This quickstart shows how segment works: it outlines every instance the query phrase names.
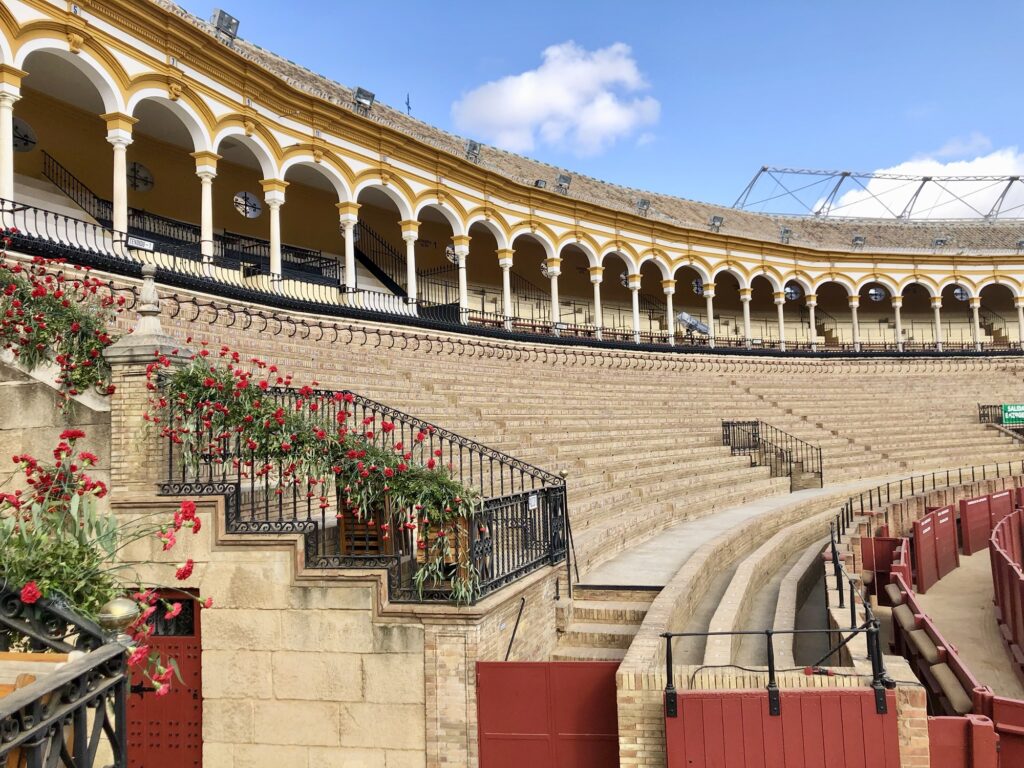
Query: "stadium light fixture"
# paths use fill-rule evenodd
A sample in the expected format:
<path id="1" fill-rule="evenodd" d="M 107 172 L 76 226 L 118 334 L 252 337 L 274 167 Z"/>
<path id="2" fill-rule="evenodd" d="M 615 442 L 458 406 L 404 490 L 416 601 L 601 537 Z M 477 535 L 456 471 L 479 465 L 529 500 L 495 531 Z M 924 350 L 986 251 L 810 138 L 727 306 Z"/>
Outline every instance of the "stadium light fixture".
<path id="1" fill-rule="evenodd" d="M 536 179 L 534 183 L 534 187 L 540 189 L 545 189 L 547 185 L 547 181 L 543 179 Z"/>
<path id="2" fill-rule="evenodd" d="M 572 180 L 572 176 L 565 174 L 561 174 L 557 177 L 556 186 L 558 191 L 563 194 L 567 194 Z"/>
<path id="3" fill-rule="evenodd" d="M 852 246 L 855 248 L 863 248 L 866 243 L 866 237 L 862 235 L 855 235 L 852 239 Z"/>
<path id="4" fill-rule="evenodd" d="M 1024 239 L 1022 239 L 1017 241 L 1016 246 L 1018 251 L 1024 251 Z"/>
<path id="5" fill-rule="evenodd" d="M 469 140 L 466 146 L 466 158 L 474 163 L 479 161 L 481 146 L 477 141 Z"/>
<path id="6" fill-rule="evenodd" d="M 792 230 L 787 227 L 780 227 L 780 242 L 787 245 L 790 241 L 792 234 Z"/>
<path id="7" fill-rule="evenodd" d="M 224 11 L 220 9 L 214 9 L 210 22 L 215 28 L 217 32 L 225 36 L 229 41 L 233 41 L 237 36 L 239 24 L 239 20 Z"/>
<path id="8" fill-rule="evenodd" d="M 719 232 L 724 222 L 724 218 L 719 215 L 713 215 L 709 220 L 708 224 L 710 231 L 715 232 Z"/>
<path id="9" fill-rule="evenodd" d="M 646 216 L 650 208 L 650 202 L 647 198 L 642 198 L 637 201 L 637 209 L 640 214 Z"/>
<path id="10" fill-rule="evenodd" d="M 938 249 L 946 247 L 948 244 L 948 238 L 942 237 L 938 237 L 933 240 L 932 244 L 933 248 Z"/>
<path id="11" fill-rule="evenodd" d="M 372 107 L 375 100 L 375 94 L 361 87 L 357 87 L 354 97 L 354 103 L 356 110 L 363 114 L 367 114 Z"/>

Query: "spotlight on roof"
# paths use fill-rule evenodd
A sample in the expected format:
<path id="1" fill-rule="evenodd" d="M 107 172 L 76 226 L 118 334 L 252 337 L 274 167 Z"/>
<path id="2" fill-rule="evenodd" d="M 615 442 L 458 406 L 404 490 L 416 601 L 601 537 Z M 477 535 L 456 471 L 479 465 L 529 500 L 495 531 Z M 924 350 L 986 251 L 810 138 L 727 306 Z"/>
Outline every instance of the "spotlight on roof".
<path id="1" fill-rule="evenodd" d="M 792 230 L 787 227 L 780 227 L 780 242 L 787 245 L 790 241 L 792 234 Z"/>
<path id="2" fill-rule="evenodd" d="M 852 246 L 855 248 L 861 248 L 865 246 L 866 242 L 866 237 L 862 235 L 855 235 L 852 239 Z"/>
<path id="3" fill-rule="evenodd" d="M 949 242 L 948 238 L 943 237 L 939 237 L 934 239 L 932 244 L 933 248 L 938 249 L 943 248 L 947 246 Z"/>
<path id="4" fill-rule="evenodd" d="M 359 86 L 355 93 L 353 101 L 356 110 L 362 114 L 367 114 L 372 107 L 375 100 L 375 94 Z"/>
<path id="5" fill-rule="evenodd" d="M 713 215 L 709 220 L 708 225 L 710 230 L 714 232 L 719 232 L 724 222 L 724 218 L 719 215 Z"/>
<path id="6" fill-rule="evenodd" d="M 217 32 L 224 35 L 229 41 L 233 41 L 237 36 L 239 20 L 224 11 L 220 9 L 214 9 L 210 22 L 215 28 Z"/>
<path id="7" fill-rule="evenodd" d="M 647 198 L 642 198 L 637 201 L 637 209 L 640 214 L 646 216 L 650 208 L 650 202 Z"/>
<path id="8" fill-rule="evenodd" d="M 1024 239 L 1022 239 L 1017 241 L 1016 246 L 1017 250 L 1020 251 L 1024 251 Z"/>
<path id="9" fill-rule="evenodd" d="M 536 179 L 534 183 L 534 187 L 541 189 L 545 189 L 547 185 L 547 181 L 543 179 Z"/>
<path id="10" fill-rule="evenodd" d="M 557 178 L 556 183 L 556 187 L 559 192 L 563 194 L 567 194 L 572 180 L 571 176 L 564 174 L 560 174 Z"/>
<path id="11" fill-rule="evenodd" d="M 469 140 L 466 146 L 466 158 L 473 162 L 479 161 L 481 146 L 477 141 Z"/>

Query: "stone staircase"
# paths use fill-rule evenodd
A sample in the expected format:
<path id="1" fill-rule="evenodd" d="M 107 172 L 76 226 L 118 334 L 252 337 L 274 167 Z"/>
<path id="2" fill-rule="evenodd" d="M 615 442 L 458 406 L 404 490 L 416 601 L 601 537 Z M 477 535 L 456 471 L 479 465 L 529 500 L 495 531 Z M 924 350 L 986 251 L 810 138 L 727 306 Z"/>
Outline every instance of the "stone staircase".
<path id="1" fill-rule="evenodd" d="M 576 585 L 573 600 L 559 608 L 559 626 L 564 627 L 559 636 L 558 645 L 551 660 L 570 661 L 617 661 L 623 659 L 658 590 L 628 589 L 615 589 L 611 587 L 591 588 Z"/>

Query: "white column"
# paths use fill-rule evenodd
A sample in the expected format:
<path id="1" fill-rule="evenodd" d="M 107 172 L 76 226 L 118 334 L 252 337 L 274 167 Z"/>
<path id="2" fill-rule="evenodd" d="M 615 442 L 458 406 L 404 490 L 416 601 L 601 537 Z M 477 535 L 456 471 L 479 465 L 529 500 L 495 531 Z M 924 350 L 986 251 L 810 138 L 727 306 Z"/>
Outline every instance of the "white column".
<path id="1" fill-rule="evenodd" d="M 505 328 L 511 329 L 513 313 L 510 275 L 510 271 L 513 264 L 513 257 L 514 251 L 511 249 L 499 249 L 497 253 L 499 258 L 498 262 L 502 272 L 502 310 L 505 321 Z"/>
<path id="2" fill-rule="evenodd" d="M 786 350 L 785 324 L 784 315 L 785 293 L 781 291 L 774 293 L 774 301 L 777 307 L 779 343 L 779 348 L 782 352 Z"/>
<path id="3" fill-rule="evenodd" d="M 560 267 L 561 259 L 557 258 L 551 258 L 546 261 L 546 268 L 548 273 L 550 284 L 551 308 L 551 323 L 557 334 L 557 327 L 560 323 L 560 314 L 559 293 L 558 278 L 560 275 Z"/>
<path id="4" fill-rule="evenodd" d="M 417 274 L 416 267 L 415 244 L 418 237 L 419 220 L 401 221 L 402 235 L 406 248 L 406 302 L 411 305 L 415 305 L 418 300 Z"/>
<path id="5" fill-rule="evenodd" d="M 1017 297 L 1015 300 L 1015 307 L 1017 312 L 1018 326 L 1018 340 L 1024 349 L 1024 297 Z"/>
<path id="6" fill-rule="evenodd" d="M 752 289 L 748 288 L 740 288 L 740 298 L 742 305 L 745 344 L 748 349 L 752 347 L 750 312 L 750 303 L 752 296 Z"/>
<path id="7" fill-rule="evenodd" d="M 941 352 L 943 348 L 943 336 L 941 322 L 941 314 L 942 296 L 931 297 L 931 303 L 933 308 L 934 318 L 934 327 L 936 350 Z"/>
<path id="8" fill-rule="evenodd" d="M 708 344 L 710 348 L 714 348 L 716 339 L 714 319 L 714 309 L 715 283 L 706 283 L 704 286 L 704 295 L 706 302 L 706 312 L 709 331 Z"/>
<path id="9" fill-rule="evenodd" d="M 811 351 L 817 352 L 816 306 L 816 294 L 807 294 L 805 297 L 806 306 L 808 310 L 809 320 L 809 338 Z"/>
<path id="10" fill-rule="evenodd" d="M 640 342 L 640 321 L 639 294 L 641 279 L 641 275 L 628 275 L 628 286 L 631 293 L 632 303 L 632 320 L 634 340 L 636 344 Z"/>
<path id="11" fill-rule="evenodd" d="M 358 222 L 358 210 L 360 206 L 355 203 L 337 203 L 336 206 L 339 212 L 339 221 L 344 241 L 344 280 L 343 284 L 344 292 L 350 294 L 357 290 L 357 273 L 355 259 L 355 233 L 354 229 Z"/>
<path id="12" fill-rule="evenodd" d="M 8 91 L 0 91 L 0 199 L 13 202 L 14 196 L 14 163 L 13 140 L 13 111 L 15 102 L 21 98 L 19 94 Z"/>
<path id="13" fill-rule="evenodd" d="M 212 172 L 198 172 L 201 183 L 201 237 L 200 248 L 204 263 L 209 263 L 212 259 L 214 252 L 213 225 L 213 204 L 212 185 L 216 174 Z"/>
<path id="14" fill-rule="evenodd" d="M 662 286 L 665 294 L 666 306 L 666 320 L 667 340 L 670 345 L 674 345 L 675 341 L 675 316 L 673 304 L 673 296 L 675 291 L 676 281 L 673 279 L 662 280 Z"/>
<path id="15" fill-rule="evenodd" d="M 851 313 L 854 351 L 859 352 L 860 350 L 859 323 L 858 318 L 859 296 L 851 296 L 848 296 L 848 302 Z"/>
<path id="16" fill-rule="evenodd" d="M 108 135 L 107 139 L 113 147 L 113 188 L 112 211 L 112 229 L 118 233 L 127 233 L 128 221 L 127 178 L 127 148 L 132 142 L 130 135 L 126 137 L 119 135 L 112 136 Z"/>
<path id="17" fill-rule="evenodd" d="M 467 272 L 467 261 L 469 253 L 469 237 L 464 235 L 452 237 L 457 263 L 458 273 L 460 319 L 461 323 L 468 323 L 469 306 Z"/>
<path id="18" fill-rule="evenodd" d="M 891 299 L 894 315 L 896 342 L 896 347 L 899 352 L 904 352 L 904 343 L 903 339 L 901 318 L 902 296 L 893 296 Z"/>
<path id="19" fill-rule="evenodd" d="M 589 268 L 590 279 L 593 285 L 594 323 L 596 330 L 596 338 L 602 339 L 603 315 L 601 303 L 601 285 L 603 277 L 603 267 L 598 266 Z"/>
<path id="20" fill-rule="evenodd" d="M 976 351 L 981 351 L 982 347 L 982 337 L 981 333 L 979 313 L 981 301 L 981 297 L 970 297 L 969 302 L 972 314 L 972 330 L 974 347 Z"/>
<path id="21" fill-rule="evenodd" d="M 280 209 L 284 201 L 275 197 L 267 197 L 266 202 L 268 207 L 270 220 L 269 246 L 270 250 L 270 269 L 272 282 L 280 282 L 282 275 L 282 257 L 280 223 Z"/>

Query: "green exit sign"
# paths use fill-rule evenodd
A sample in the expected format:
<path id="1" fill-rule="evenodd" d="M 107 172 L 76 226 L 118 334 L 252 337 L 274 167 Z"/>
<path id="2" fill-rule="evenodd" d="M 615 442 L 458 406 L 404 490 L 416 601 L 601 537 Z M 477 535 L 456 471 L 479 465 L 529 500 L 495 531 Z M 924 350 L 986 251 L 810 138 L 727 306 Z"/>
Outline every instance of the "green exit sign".
<path id="1" fill-rule="evenodd" d="M 1002 404 L 1002 423 L 1005 425 L 1017 425 L 1024 424 L 1024 404 Z"/>

